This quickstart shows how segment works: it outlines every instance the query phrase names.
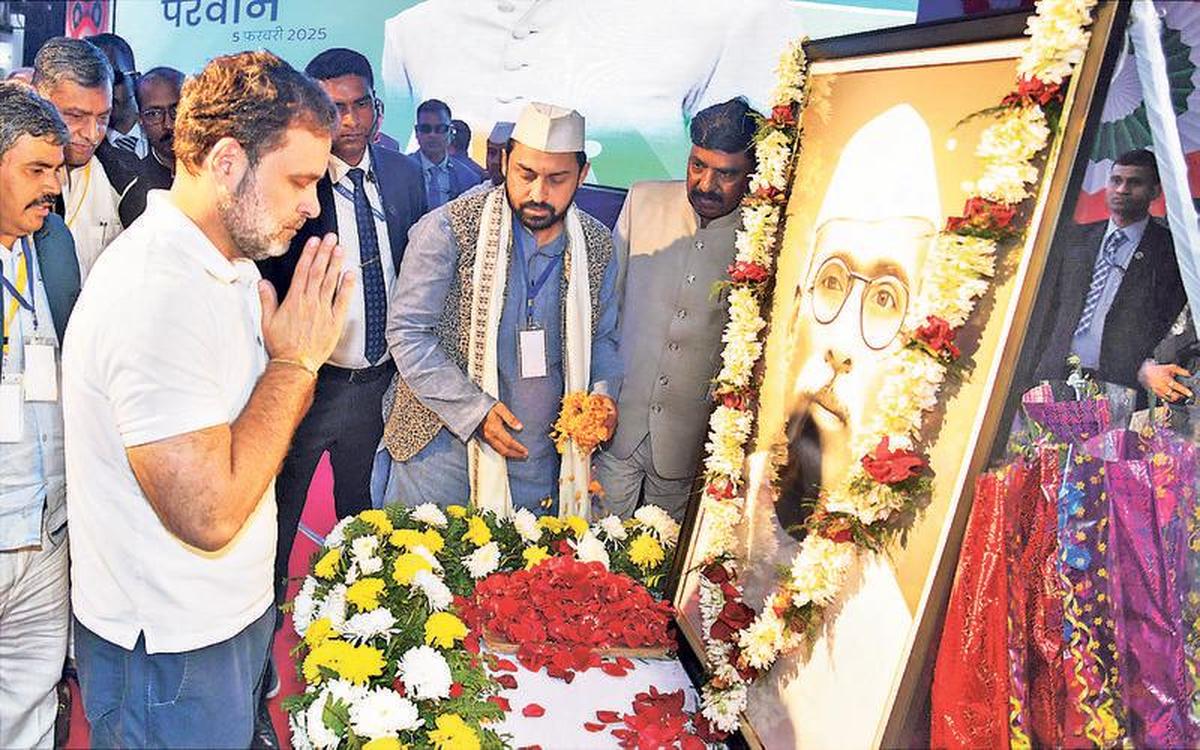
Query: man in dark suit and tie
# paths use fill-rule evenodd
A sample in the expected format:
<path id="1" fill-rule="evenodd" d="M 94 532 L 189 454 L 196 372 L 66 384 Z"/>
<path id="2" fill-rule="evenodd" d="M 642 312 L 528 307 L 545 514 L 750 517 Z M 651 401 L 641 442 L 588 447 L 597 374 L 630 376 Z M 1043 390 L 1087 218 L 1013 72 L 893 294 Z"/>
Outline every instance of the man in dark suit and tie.
<path id="1" fill-rule="evenodd" d="M 1063 251 L 1055 254 L 1046 272 L 1049 299 L 1057 302 L 1038 341 L 1040 353 L 1034 376 L 1036 380 L 1066 378 L 1069 355 L 1077 355 L 1083 368 L 1093 373 L 1097 379 L 1134 388 L 1146 388 L 1171 401 L 1189 393 L 1173 376 L 1184 372 L 1174 364 L 1157 364 L 1151 356 L 1187 302 L 1169 230 L 1152 220 L 1147 209 L 1162 191 L 1154 155 L 1145 149 L 1123 153 L 1114 163 L 1105 188 L 1110 220 L 1075 227 L 1066 234 Z"/>
<path id="2" fill-rule="evenodd" d="M 450 107 L 444 102 L 437 99 L 428 99 L 417 107 L 417 121 L 414 127 L 419 148 L 409 156 L 420 166 L 426 192 L 428 208 L 432 210 L 454 199 L 484 180 L 484 172 L 467 159 L 451 154 L 451 141 L 454 134 Z"/>
<path id="3" fill-rule="evenodd" d="M 305 72 L 316 80 L 336 105 L 340 119 L 326 176 L 316 186 L 321 213 L 298 232 L 287 255 L 260 263 L 263 276 L 279 290 L 287 290 L 302 247 L 309 238 L 336 232 L 346 268 L 357 269 L 363 291 L 351 304 L 344 331 L 329 361 L 320 371 L 312 405 L 296 433 L 275 485 L 278 508 L 278 542 L 275 569 L 278 602 L 284 601 L 288 561 L 311 480 L 321 455 L 329 450 L 333 470 L 336 514 L 340 518 L 370 508 L 370 477 L 373 458 L 383 432 L 382 397 L 396 370 L 385 341 L 388 297 L 399 270 L 410 226 L 426 211 L 425 192 L 419 168 L 412 159 L 400 153 L 369 144 L 374 135 L 379 109 L 371 66 L 363 55 L 341 47 L 323 51 L 307 65 Z"/>

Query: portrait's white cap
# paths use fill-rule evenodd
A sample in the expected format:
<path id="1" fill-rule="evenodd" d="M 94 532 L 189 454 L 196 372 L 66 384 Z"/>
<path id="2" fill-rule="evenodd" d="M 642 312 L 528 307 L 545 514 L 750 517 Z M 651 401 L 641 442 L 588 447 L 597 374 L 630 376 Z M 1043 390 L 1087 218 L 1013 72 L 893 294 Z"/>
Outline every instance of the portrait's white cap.
<path id="1" fill-rule="evenodd" d="M 512 136 L 515 124 L 508 121 L 500 121 L 495 123 L 488 137 L 488 142 L 495 145 L 505 145 Z"/>
<path id="2" fill-rule="evenodd" d="M 906 216 L 926 218 L 937 228 L 943 223 L 931 131 L 922 117 L 910 104 L 899 104 L 880 114 L 861 127 L 844 146 L 818 215 L 817 226 L 834 217 L 869 221 Z"/>
<path id="3" fill-rule="evenodd" d="M 511 135 L 512 139 L 534 149 L 549 153 L 571 153 L 585 150 L 585 122 L 583 116 L 571 109 L 533 101 L 523 109 L 515 124 Z"/>

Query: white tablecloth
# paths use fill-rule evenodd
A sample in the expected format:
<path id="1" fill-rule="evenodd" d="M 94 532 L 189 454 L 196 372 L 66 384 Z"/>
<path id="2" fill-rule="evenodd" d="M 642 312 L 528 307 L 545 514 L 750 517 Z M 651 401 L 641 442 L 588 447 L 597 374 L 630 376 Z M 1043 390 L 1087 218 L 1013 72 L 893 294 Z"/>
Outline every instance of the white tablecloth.
<path id="1" fill-rule="evenodd" d="M 497 730 L 511 735 L 514 748 L 538 745 L 544 750 L 596 750 L 619 747 L 608 728 L 602 732 L 589 732 L 583 726 L 585 722 L 597 722 L 596 711 L 607 710 L 622 714 L 631 713 L 634 696 L 654 686 L 659 692 L 668 693 L 685 689 L 685 709 L 692 711 L 697 707 L 696 692 L 682 665 L 673 660 L 634 660 L 635 668 L 623 677 L 610 676 L 597 667 L 577 675 L 571 684 L 546 675 L 545 670 L 535 673 L 518 666 L 518 672 L 510 672 L 519 683 L 516 689 L 502 691 L 500 695 L 509 700 L 512 710 Z M 525 718 L 521 710 L 531 702 L 546 709 L 541 718 Z M 515 657 L 505 657 L 516 663 Z M 623 723 L 609 727 L 624 727 Z"/>

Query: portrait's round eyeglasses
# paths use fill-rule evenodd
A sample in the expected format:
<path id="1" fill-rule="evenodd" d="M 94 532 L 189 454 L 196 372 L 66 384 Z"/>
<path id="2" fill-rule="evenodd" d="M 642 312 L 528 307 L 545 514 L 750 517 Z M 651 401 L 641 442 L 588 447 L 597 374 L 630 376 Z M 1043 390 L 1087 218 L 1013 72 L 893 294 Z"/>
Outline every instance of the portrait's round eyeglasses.
<path id="1" fill-rule="evenodd" d="M 872 278 L 853 272 L 844 261 L 837 257 L 829 257 L 819 266 L 809 289 L 813 317 L 821 324 L 832 323 L 842 311 L 856 280 L 864 284 L 859 313 L 860 321 L 860 336 L 871 350 L 882 350 L 892 342 L 902 326 L 907 310 L 909 295 L 906 283 L 895 276 L 887 274 Z"/>

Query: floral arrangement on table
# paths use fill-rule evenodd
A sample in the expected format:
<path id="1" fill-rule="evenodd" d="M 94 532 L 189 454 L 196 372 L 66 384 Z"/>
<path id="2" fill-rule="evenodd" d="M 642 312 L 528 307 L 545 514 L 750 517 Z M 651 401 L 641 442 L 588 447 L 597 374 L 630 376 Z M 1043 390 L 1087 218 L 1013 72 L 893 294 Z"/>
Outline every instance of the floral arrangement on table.
<path id="1" fill-rule="evenodd" d="M 509 708 L 498 691 L 516 684 L 510 674 L 492 675 L 516 666 L 480 649 L 480 632 L 468 626 L 469 597 L 493 575 L 536 570 L 543 564 L 584 566 L 588 580 L 633 590 L 631 578 L 660 598 L 680 528 L 660 507 L 644 506 L 628 522 L 611 515 L 590 525 L 580 517 L 537 517 L 524 509 L 505 519 L 457 505 L 444 510 L 427 503 L 411 509 L 396 504 L 342 520 L 329 533 L 291 606 L 294 628 L 302 640 L 295 653 L 306 691 L 285 700 L 295 747 L 394 750 L 405 746 L 460 750 L 506 747 L 505 739 L 492 728 Z M 560 658 L 548 639 L 538 652 L 551 664 Z M 569 654 L 578 644 L 569 641 L 558 647 Z M 525 714 L 534 716 L 541 708 L 531 704 Z M 626 662 L 617 659 L 616 667 L 627 670 Z"/>
<path id="2" fill-rule="evenodd" d="M 729 271 L 729 322 L 724 333 L 723 365 L 717 377 L 705 464 L 704 529 L 697 545 L 701 571 L 699 587 L 702 634 L 710 672 L 702 691 L 703 714 L 721 731 L 735 731 L 746 704 L 749 685 L 783 653 L 797 648 L 813 637 L 859 551 L 881 549 L 896 531 L 896 520 L 916 508 L 929 483 L 920 435 L 926 413 L 938 406 L 942 383 L 961 363 L 955 337 L 991 284 L 999 243 L 1014 241 L 1024 232 L 1017 220 L 1039 177 L 1038 161 L 1047 149 L 1064 100 L 1065 82 L 1086 52 L 1093 0 L 1040 0 L 1025 32 L 1030 38 L 1019 63 L 1016 87 L 997 107 L 980 114 L 996 120 L 983 131 L 976 153 L 985 165 L 961 216 L 949 218 L 927 261 L 928 274 L 903 326 L 901 342 L 891 350 L 879 406 L 852 450 L 862 459 L 840 482 L 823 493 L 807 522 L 807 535 L 760 614 L 744 602 L 737 580 L 736 530 L 745 508 L 743 471 L 759 385 L 755 368 L 763 351 L 763 306 L 769 298 L 787 189 L 802 137 L 799 125 L 807 98 L 807 63 L 801 42 L 791 46 L 781 59 L 770 115 L 762 121 L 755 143 L 758 166 L 743 204 L 736 259 Z"/>

